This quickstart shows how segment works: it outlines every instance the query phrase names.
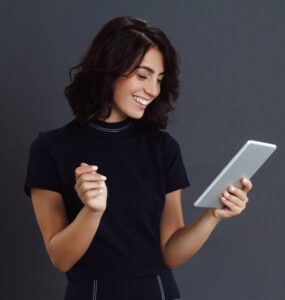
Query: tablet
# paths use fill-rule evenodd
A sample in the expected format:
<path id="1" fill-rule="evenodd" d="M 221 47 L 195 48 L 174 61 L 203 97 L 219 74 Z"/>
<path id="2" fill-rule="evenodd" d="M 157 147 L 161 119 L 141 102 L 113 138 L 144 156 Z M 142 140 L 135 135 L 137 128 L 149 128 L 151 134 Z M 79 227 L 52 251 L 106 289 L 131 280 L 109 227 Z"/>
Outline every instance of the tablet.
<path id="1" fill-rule="evenodd" d="M 229 185 L 234 185 L 240 188 L 243 186 L 240 180 L 243 177 L 250 179 L 275 150 L 277 147 L 276 145 L 252 140 L 248 140 L 235 156 L 232 159 L 212 182 L 208 187 L 195 202 L 193 205 L 196 207 L 204 207 L 221 208 L 225 205 L 221 202 L 220 198 L 223 192 L 227 189 Z"/>

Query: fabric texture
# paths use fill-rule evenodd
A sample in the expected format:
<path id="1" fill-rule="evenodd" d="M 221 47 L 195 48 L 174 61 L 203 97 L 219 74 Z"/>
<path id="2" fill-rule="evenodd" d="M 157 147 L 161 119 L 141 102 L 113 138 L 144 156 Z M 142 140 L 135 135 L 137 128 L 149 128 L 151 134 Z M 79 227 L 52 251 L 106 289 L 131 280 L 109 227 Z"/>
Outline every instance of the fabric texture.
<path id="1" fill-rule="evenodd" d="M 180 292 L 171 271 L 169 272 L 136 278 L 111 280 L 80 280 L 68 282 L 65 292 L 65 296 L 64 300 L 114 300 L 112 299 L 121 300 L 182 300 Z"/>
<path id="2" fill-rule="evenodd" d="M 186 172 L 179 144 L 167 131 L 160 130 L 159 135 L 153 136 L 136 120 L 129 117 L 124 121 L 112 123 L 96 120 L 83 124 L 74 119 L 62 127 L 44 132 L 40 132 L 30 146 L 29 155 L 24 191 L 30 197 L 30 188 L 34 187 L 51 190 L 62 194 L 69 221 L 73 222 L 83 205 L 74 188 L 75 182 L 75 169 L 80 166 L 80 162 L 98 166 L 97 172 L 107 177 L 106 184 L 108 190 L 107 207 L 102 217 L 96 234 L 85 254 L 66 274 L 68 280 L 103 279 L 125 279 L 164 273 L 170 271 L 164 263 L 161 255 L 159 239 L 159 223 L 161 214 L 165 201 L 165 194 L 180 188 L 185 188 L 190 185 Z"/>

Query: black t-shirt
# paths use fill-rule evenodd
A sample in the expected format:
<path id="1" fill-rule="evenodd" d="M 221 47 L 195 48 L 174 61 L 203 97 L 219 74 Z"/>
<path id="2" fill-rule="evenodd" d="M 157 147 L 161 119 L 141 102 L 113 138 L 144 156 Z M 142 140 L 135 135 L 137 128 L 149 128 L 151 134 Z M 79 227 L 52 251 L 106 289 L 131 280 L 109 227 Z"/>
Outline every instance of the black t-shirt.
<path id="1" fill-rule="evenodd" d="M 129 117 L 123 121 L 112 123 L 96 120 L 83 124 L 74 119 L 64 126 L 59 128 L 40 133 L 30 146 L 27 173 L 24 188 L 26 195 L 30 197 L 30 187 L 34 187 L 56 191 L 62 194 L 69 221 L 72 222 L 82 208 L 83 204 L 74 189 L 75 181 L 75 169 L 80 166 L 81 162 L 98 166 L 97 172 L 107 177 L 106 184 L 108 190 L 107 205 L 94 238 L 85 254 L 66 274 L 68 280 L 83 279 L 99 279 L 126 278 L 151 275 L 169 271 L 162 259 L 159 238 L 159 226 L 161 213 L 165 202 L 165 194 L 180 188 L 184 188 L 190 185 L 185 169 L 179 144 L 168 132 L 160 130 L 158 135 L 153 135 L 136 120 Z"/>

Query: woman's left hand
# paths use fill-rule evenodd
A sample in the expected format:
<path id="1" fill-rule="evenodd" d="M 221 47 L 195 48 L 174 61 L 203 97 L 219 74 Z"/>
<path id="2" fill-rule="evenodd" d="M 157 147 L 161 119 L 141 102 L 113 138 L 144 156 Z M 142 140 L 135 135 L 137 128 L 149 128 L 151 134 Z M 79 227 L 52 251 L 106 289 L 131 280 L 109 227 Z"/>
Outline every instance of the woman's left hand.
<path id="1" fill-rule="evenodd" d="M 224 191 L 221 197 L 221 202 L 226 206 L 223 208 L 214 208 L 210 209 L 215 217 L 219 219 L 228 218 L 238 215 L 243 211 L 245 210 L 248 200 L 247 194 L 252 188 L 252 184 L 250 180 L 243 177 L 241 180 L 243 187 L 241 188 L 231 185 L 228 186 L 228 191 Z"/>

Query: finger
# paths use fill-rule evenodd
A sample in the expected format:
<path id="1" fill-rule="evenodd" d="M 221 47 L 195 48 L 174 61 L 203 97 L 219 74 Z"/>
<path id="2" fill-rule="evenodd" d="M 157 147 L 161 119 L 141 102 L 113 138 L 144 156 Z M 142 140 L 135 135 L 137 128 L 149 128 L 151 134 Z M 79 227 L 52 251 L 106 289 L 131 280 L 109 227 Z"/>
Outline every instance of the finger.
<path id="1" fill-rule="evenodd" d="M 228 192 L 229 190 L 230 194 L 234 195 L 240 199 L 242 201 L 246 203 L 248 202 L 247 194 L 241 189 L 235 186 L 232 185 L 228 187 Z"/>
<path id="2" fill-rule="evenodd" d="M 225 204 L 228 209 L 234 214 L 238 213 L 240 211 L 240 207 L 236 205 L 236 204 L 229 200 L 223 197 L 221 197 L 221 200 L 223 204 Z"/>
<path id="3" fill-rule="evenodd" d="M 89 182 L 84 182 L 80 185 L 78 195 L 80 198 L 84 197 L 87 192 L 94 191 L 98 191 L 104 188 L 104 183 L 100 182 L 99 183 Z"/>
<path id="4" fill-rule="evenodd" d="M 93 179 L 94 181 L 98 180 L 99 181 L 104 181 L 108 178 L 104 176 L 103 175 L 96 172 L 96 167 L 99 168 L 96 166 L 88 165 L 84 163 L 81 163 L 81 167 L 76 168 L 75 171 L 76 182 L 74 187 L 76 191 L 77 191 L 80 185 L 84 182 L 86 178 L 82 178 L 83 174 L 88 174 L 93 175 Z M 94 177 L 94 174 L 95 175 L 97 176 Z"/>
<path id="5" fill-rule="evenodd" d="M 97 180 L 99 179 L 93 179 L 92 181 L 83 179 L 82 181 L 83 176 L 84 177 L 86 178 L 86 174 L 83 174 L 79 179 L 77 183 L 77 188 L 80 189 L 92 189 L 103 188 L 105 185 L 106 184 L 102 181 Z"/>
<path id="6" fill-rule="evenodd" d="M 224 192 L 223 195 L 223 197 L 230 201 L 237 206 L 241 208 L 244 208 L 245 204 L 245 201 L 242 200 L 234 195 L 230 194 L 226 192 Z"/>
<path id="7" fill-rule="evenodd" d="M 240 180 L 243 186 L 242 190 L 247 193 L 248 192 L 252 189 L 252 184 L 250 180 L 244 177 L 242 177 L 241 180 Z"/>
<path id="8" fill-rule="evenodd" d="M 105 185 L 106 177 L 101 175 L 102 174 L 96 173 L 90 174 L 91 173 L 87 174 L 82 174 L 81 176 L 77 177 L 76 182 L 74 187 L 77 192 L 80 188 L 81 189 L 83 188 L 81 187 L 83 183 L 87 183 L 88 182 L 94 185 L 95 182 L 97 181 L 103 188 Z M 88 175 L 89 179 L 92 175 L 93 179 L 92 180 L 86 179 L 86 175 Z"/>
<path id="9" fill-rule="evenodd" d="M 83 182 L 92 182 L 99 181 L 101 182 L 105 180 L 102 179 L 102 175 L 99 173 L 94 172 L 90 173 L 90 172 L 88 173 L 84 173 L 80 175 L 81 176 L 77 178 L 77 182 L 79 185 Z"/>
<path id="10" fill-rule="evenodd" d="M 75 174 L 76 178 L 80 177 L 83 173 L 90 172 L 92 172 L 97 171 L 98 167 L 99 166 L 90 165 L 84 164 L 86 165 L 83 165 L 75 169 Z"/>

